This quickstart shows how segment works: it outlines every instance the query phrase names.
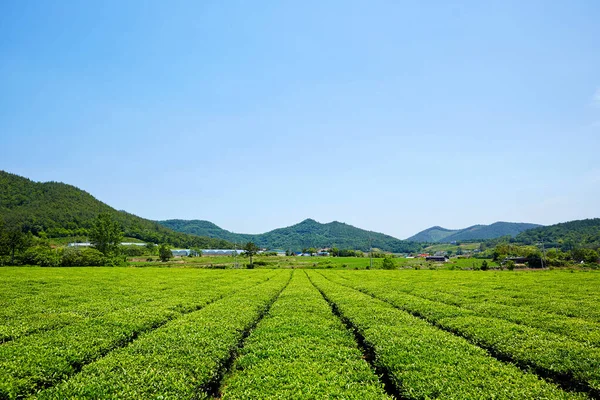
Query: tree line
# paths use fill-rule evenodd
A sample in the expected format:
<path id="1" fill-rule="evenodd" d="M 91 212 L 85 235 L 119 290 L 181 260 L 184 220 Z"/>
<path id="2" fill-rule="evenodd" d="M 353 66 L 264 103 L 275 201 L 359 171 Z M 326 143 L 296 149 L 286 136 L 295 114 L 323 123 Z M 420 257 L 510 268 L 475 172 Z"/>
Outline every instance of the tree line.
<path id="1" fill-rule="evenodd" d="M 162 261 L 167 261 L 172 257 L 171 246 L 165 243 L 158 246 L 149 241 L 145 246 L 135 246 L 129 247 L 121 245 L 124 237 L 124 232 L 119 222 L 113 219 L 110 213 L 102 213 L 97 216 L 88 232 L 91 247 L 77 247 L 73 246 L 61 247 L 52 246 L 48 237 L 43 231 L 37 236 L 30 231 L 16 218 L 0 218 L 0 265 L 37 265 L 46 267 L 63 266 L 112 266 L 125 265 L 128 256 L 149 256 L 158 255 Z"/>

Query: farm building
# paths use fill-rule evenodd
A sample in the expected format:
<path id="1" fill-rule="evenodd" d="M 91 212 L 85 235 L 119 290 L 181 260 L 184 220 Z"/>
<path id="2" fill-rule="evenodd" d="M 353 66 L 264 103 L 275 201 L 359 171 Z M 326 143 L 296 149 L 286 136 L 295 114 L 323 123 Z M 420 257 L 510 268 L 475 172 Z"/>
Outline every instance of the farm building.
<path id="1" fill-rule="evenodd" d="M 93 243 L 87 242 L 71 242 L 73 243 L 68 243 L 67 247 L 91 247 Z M 123 242 L 119 244 L 122 246 L 144 246 L 147 244 L 145 243 L 137 243 L 127 242 Z"/>
<path id="2" fill-rule="evenodd" d="M 198 253 L 193 250 L 189 249 L 171 249 L 173 256 L 180 256 L 180 257 L 193 255 L 197 255 Z"/>
<path id="3" fill-rule="evenodd" d="M 427 256 L 425 257 L 426 261 L 440 262 L 444 262 L 447 261 L 447 257 L 445 256 Z"/>
<path id="4" fill-rule="evenodd" d="M 238 255 L 244 253 L 244 250 L 234 249 L 201 249 L 203 257 L 204 256 L 229 256 L 233 255 L 237 252 Z"/>
<path id="5" fill-rule="evenodd" d="M 503 260 L 502 263 L 503 264 L 508 261 L 512 261 L 516 264 L 524 264 L 529 261 L 527 257 L 508 257 Z"/>

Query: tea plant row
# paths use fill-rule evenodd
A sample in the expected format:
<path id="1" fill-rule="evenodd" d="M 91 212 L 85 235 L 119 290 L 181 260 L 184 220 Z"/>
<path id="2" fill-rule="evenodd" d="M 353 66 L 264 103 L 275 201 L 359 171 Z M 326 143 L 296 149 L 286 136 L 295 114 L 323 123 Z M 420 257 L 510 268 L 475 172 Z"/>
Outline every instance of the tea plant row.
<path id="1" fill-rule="evenodd" d="M 488 352 L 462 338 L 442 330 L 423 320 L 369 295 L 329 280 L 315 270 L 308 273 L 313 282 L 364 338 L 365 342 L 374 349 L 377 365 L 386 371 L 402 397 L 412 399 L 435 398 L 453 399 L 488 398 L 518 399 L 529 398 L 561 399 L 566 398 L 586 398 L 585 394 L 577 394 L 564 391 L 533 374 L 524 372 L 511 364 L 502 362 L 490 356 Z"/>
<path id="2" fill-rule="evenodd" d="M 394 282 L 383 279 L 371 279 L 355 274 L 339 274 L 327 272 L 326 276 L 334 281 L 359 290 L 419 317 L 432 324 L 461 336 L 473 343 L 490 351 L 499 357 L 508 359 L 524 368 L 532 368 L 541 375 L 561 382 L 567 386 L 584 390 L 594 394 L 600 394 L 600 349 L 590 344 L 568 338 L 569 331 L 564 331 L 559 334 L 553 333 L 548 329 L 536 328 L 502 319 L 500 315 L 478 314 L 476 310 L 464 308 L 408 294 L 398 290 Z M 529 318 L 542 326 L 544 318 L 537 320 L 536 314 L 532 312 Z M 578 324 L 568 325 L 571 332 L 577 329 Z M 583 338 L 589 324 L 578 333 Z M 553 329 L 559 327 L 555 323 Z"/>
<path id="3" fill-rule="evenodd" d="M 390 399 L 375 373 L 364 359 L 352 334 L 332 312 L 331 308 L 319 292 L 309 281 L 304 271 L 297 271 L 290 284 L 274 304 L 269 313 L 257 326 L 245 343 L 229 377 L 224 381 L 222 399 L 301 398 Z"/>
<path id="4" fill-rule="evenodd" d="M 109 309 L 105 312 L 100 311 L 97 316 L 90 316 L 62 326 L 27 335 L 0 345 L 0 398 L 16 398 L 53 385 L 72 376 L 85 365 L 91 363 L 112 351 L 128 344 L 139 336 L 183 315 L 199 309 L 214 301 L 265 281 L 275 273 L 271 271 L 243 275 L 231 274 L 224 279 L 208 280 L 194 285 L 197 290 L 186 292 L 171 293 L 165 297 L 161 297 L 161 291 L 149 289 L 146 301 L 121 309 Z M 101 299 L 99 304 L 106 304 L 106 299 Z M 88 305 L 95 307 L 93 298 Z M 158 299 L 152 298 L 153 293 Z"/>

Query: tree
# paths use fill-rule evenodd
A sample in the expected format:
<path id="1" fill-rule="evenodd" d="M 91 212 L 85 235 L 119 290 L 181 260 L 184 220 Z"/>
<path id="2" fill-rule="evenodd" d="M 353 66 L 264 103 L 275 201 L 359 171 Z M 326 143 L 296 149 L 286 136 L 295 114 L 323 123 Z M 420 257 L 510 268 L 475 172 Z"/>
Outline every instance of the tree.
<path id="1" fill-rule="evenodd" d="M 154 243 L 150 242 L 147 242 L 145 246 L 147 250 L 150 255 L 155 255 L 156 253 L 156 246 Z"/>
<path id="2" fill-rule="evenodd" d="M 395 269 L 396 265 L 396 264 L 392 256 L 385 256 L 382 263 L 382 268 L 388 270 L 390 270 Z"/>
<path id="3" fill-rule="evenodd" d="M 160 245 L 158 250 L 159 256 L 162 262 L 166 262 L 167 261 L 173 257 L 173 253 L 168 245 L 164 243 Z"/>
<path id="4" fill-rule="evenodd" d="M 94 222 L 92 227 L 89 232 L 90 240 L 93 246 L 106 256 L 118 254 L 119 246 L 123 239 L 123 232 L 118 222 L 113 220 L 110 214 L 106 213 L 99 214 Z"/>
<path id="5" fill-rule="evenodd" d="M 243 251 L 244 250 L 245 251 L 245 255 L 249 256 L 250 260 L 250 267 L 253 267 L 253 264 L 252 257 L 257 254 L 260 249 L 253 242 L 249 242 L 244 245 Z"/>
<path id="6" fill-rule="evenodd" d="M 489 269 L 489 268 L 488 264 L 486 260 L 484 260 L 481 265 L 481 270 L 486 271 Z"/>
<path id="7" fill-rule="evenodd" d="M 513 271 L 515 268 L 515 262 L 513 260 L 509 260 L 505 262 L 505 265 L 508 270 Z"/>
<path id="8" fill-rule="evenodd" d="M 10 264 L 15 264 L 15 253 L 18 251 L 24 250 L 28 245 L 27 235 L 23 231 L 22 224 L 16 220 L 9 220 L 5 223 L 1 223 L 0 228 L 0 254 L 9 254 L 11 258 Z"/>

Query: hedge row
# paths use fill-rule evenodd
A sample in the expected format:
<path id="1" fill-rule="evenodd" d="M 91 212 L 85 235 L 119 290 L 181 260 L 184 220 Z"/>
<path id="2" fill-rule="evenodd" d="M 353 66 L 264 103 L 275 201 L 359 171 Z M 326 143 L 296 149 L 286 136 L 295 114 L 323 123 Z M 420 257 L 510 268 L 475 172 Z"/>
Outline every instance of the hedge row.
<path id="1" fill-rule="evenodd" d="M 43 399 L 85 398 L 120 399 L 171 399 L 192 398 L 196 399 L 211 398 L 210 387 L 218 382 L 228 361 L 245 334 L 268 309 L 271 304 L 289 281 L 290 273 L 281 271 L 268 281 L 236 293 L 213 303 L 200 310 L 173 320 L 160 328 L 143 335 L 129 346 L 116 350 L 99 360 L 84 367 L 79 374 L 59 385 L 38 393 L 36 398 Z"/>
<path id="2" fill-rule="evenodd" d="M 523 325 L 497 318 L 477 315 L 474 311 L 459 307 L 430 300 L 404 293 L 396 289 L 393 284 L 387 283 L 383 280 L 364 280 L 357 276 L 351 277 L 346 274 L 345 279 L 336 278 L 338 282 L 366 293 L 422 318 L 446 330 L 454 332 L 474 343 L 491 351 L 499 357 L 509 359 L 525 368 L 532 368 L 542 375 L 561 382 L 568 386 L 600 395 L 600 350 L 596 347 L 544 330 Z M 336 280 L 335 274 L 327 274 L 331 278 Z"/>
<path id="3" fill-rule="evenodd" d="M 256 274 L 245 280 L 239 280 L 233 275 L 226 280 L 207 282 L 200 285 L 204 290 L 184 293 L 172 292 L 164 298 L 153 299 L 150 292 L 146 292 L 146 300 L 138 297 L 139 303 L 125 308 L 110 309 L 110 303 L 101 300 L 100 304 L 109 307 L 107 313 L 88 303 L 85 307 L 90 311 L 95 308 L 98 312 L 76 321 L 70 321 L 66 325 L 28 335 L 0 345 L 0 398 L 16 398 L 55 384 L 73 375 L 84 365 L 94 361 L 113 350 L 129 343 L 142 333 L 153 329 L 175 318 L 198 309 L 224 296 L 256 284 L 268 278 L 268 274 Z"/>
<path id="4" fill-rule="evenodd" d="M 311 271 L 310 276 L 313 282 L 338 309 L 341 314 L 350 321 L 364 338 L 365 342 L 374 349 L 376 365 L 386 370 L 401 396 L 410 399 L 439 398 L 444 399 L 481 399 L 485 398 L 506 399 L 542 398 L 548 399 L 585 398 L 585 395 L 566 392 L 530 373 L 525 373 L 513 365 L 504 363 L 492 357 L 484 350 L 471 344 L 464 339 L 439 329 L 424 321 L 385 302 L 358 291 L 330 281 L 317 272 Z"/>
<path id="5" fill-rule="evenodd" d="M 111 312 L 133 307 L 146 306 L 150 303 L 160 304 L 166 302 L 171 307 L 185 311 L 185 307 L 194 308 L 202 304 L 202 297 L 197 297 L 197 290 L 210 292 L 215 288 L 221 290 L 238 284 L 226 274 L 208 274 L 195 270 L 193 275 L 185 271 L 176 270 L 167 277 L 164 270 L 153 271 L 144 269 L 106 269 L 72 268 L 67 275 L 64 270 L 28 268 L 9 268 L 16 272 L 28 274 L 26 278 L 12 275 L 0 282 L 0 343 L 20 338 L 31 334 L 59 328 L 78 322 L 84 322 Z"/>
<path id="6" fill-rule="evenodd" d="M 249 337 L 241 351 L 241 355 L 235 362 L 232 375 L 225 380 L 222 399 L 301 398 L 389 399 L 378 379 L 358 348 L 353 336 L 333 313 L 329 305 L 309 281 L 304 271 L 295 274 L 290 284 Z"/>

